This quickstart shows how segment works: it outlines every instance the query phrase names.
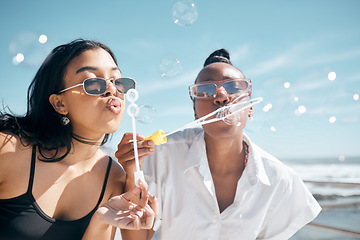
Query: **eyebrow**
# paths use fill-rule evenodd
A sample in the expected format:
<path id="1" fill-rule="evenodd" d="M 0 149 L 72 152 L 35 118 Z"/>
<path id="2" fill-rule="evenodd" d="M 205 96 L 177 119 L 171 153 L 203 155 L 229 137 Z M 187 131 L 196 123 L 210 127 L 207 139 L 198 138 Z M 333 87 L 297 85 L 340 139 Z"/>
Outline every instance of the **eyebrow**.
<path id="1" fill-rule="evenodd" d="M 76 73 L 76 74 L 86 71 L 97 71 L 98 69 L 98 68 L 90 66 L 87 66 L 83 67 L 77 70 Z M 113 70 L 119 70 L 121 72 L 119 68 L 118 67 L 114 67 L 110 69 Z"/>

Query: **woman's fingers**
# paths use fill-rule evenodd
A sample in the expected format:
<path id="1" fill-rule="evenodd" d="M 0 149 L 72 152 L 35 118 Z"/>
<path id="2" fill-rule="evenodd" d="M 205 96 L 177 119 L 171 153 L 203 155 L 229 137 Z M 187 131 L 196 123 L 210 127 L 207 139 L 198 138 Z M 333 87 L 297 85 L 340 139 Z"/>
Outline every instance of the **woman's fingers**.
<path id="1" fill-rule="evenodd" d="M 158 199 L 153 195 L 149 192 L 148 193 L 148 203 L 151 208 L 154 212 L 154 213 L 156 217 L 159 213 L 159 206 Z"/>
<path id="2" fill-rule="evenodd" d="M 139 206 L 142 208 L 143 208 L 147 205 L 148 201 L 148 185 L 144 180 L 143 182 L 140 178 L 139 181 L 139 185 L 141 189 L 142 192 L 141 197 L 139 202 Z"/>
<path id="3" fill-rule="evenodd" d="M 132 133 L 125 133 L 121 141 L 118 145 L 118 148 L 115 154 L 121 164 L 125 163 L 128 161 L 134 160 L 134 143 L 129 141 L 132 140 Z M 141 135 L 137 133 L 137 137 L 138 143 L 137 141 L 138 154 L 139 158 L 145 157 L 151 154 L 154 150 L 153 145 L 154 147 L 154 142 L 150 140 L 145 141 L 141 141 L 145 138 Z"/>
<path id="4" fill-rule="evenodd" d="M 135 186 L 134 188 L 127 192 L 119 196 L 116 196 L 110 199 L 104 206 L 100 207 L 97 211 L 97 216 L 101 218 L 103 222 L 119 228 L 126 229 L 131 229 L 135 230 L 144 229 L 151 229 L 153 225 L 154 220 L 158 213 L 158 202 L 155 196 L 154 196 L 148 192 L 148 186 L 146 182 L 139 180 L 140 188 Z M 131 201 L 138 197 L 141 192 L 141 196 L 139 204 L 134 203 Z"/>

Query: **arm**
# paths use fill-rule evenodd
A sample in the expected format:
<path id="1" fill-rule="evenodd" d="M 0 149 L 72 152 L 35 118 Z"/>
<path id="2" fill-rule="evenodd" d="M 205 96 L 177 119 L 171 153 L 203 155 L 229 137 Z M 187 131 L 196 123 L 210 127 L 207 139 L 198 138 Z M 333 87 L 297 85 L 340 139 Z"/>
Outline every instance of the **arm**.
<path id="1" fill-rule="evenodd" d="M 117 152 L 115 154 L 119 162 L 123 167 L 126 172 L 126 178 L 125 191 L 129 191 L 131 189 L 135 186 L 134 173 L 136 170 L 134 155 L 134 148 L 132 143 L 129 142 L 132 140 L 132 133 L 125 133 L 120 143 L 119 143 Z M 154 232 L 151 228 L 148 230 L 141 230 L 137 231 L 129 230 L 121 230 L 123 240 L 140 240 L 151 239 Z M 139 163 L 141 167 L 145 157 L 153 153 L 154 149 L 154 143 L 151 141 L 141 141 L 144 137 L 140 135 L 137 135 L 138 142 L 138 149 Z M 138 197 L 132 201 L 138 203 L 141 199 Z"/>
<path id="2" fill-rule="evenodd" d="M 147 189 L 147 184 L 141 182 L 140 187 L 135 187 L 129 191 L 121 195 L 113 197 L 110 200 L 97 210 L 92 218 L 84 236 L 82 240 L 93 239 L 113 239 L 114 237 L 112 226 L 123 229 L 139 230 L 142 229 L 149 229 L 153 226 L 154 219 L 158 211 L 157 200 L 154 196 L 148 194 Z M 140 199 L 138 204 L 133 203 L 133 200 L 138 198 Z M 139 198 L 141 192 L 141 198 Z"/>

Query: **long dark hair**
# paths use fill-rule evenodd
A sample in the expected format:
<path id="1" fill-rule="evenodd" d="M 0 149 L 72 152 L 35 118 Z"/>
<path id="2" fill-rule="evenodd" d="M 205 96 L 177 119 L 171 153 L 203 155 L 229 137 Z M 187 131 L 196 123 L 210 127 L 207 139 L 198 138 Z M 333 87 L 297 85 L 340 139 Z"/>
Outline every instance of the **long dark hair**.
<path id="1" fill-rule="evenodd" d="M 78 56 L 83 52 L 87 50 L 102 48 L 109 53 L 117 66 L 117 61 L 115 56 L 109 47 L 99 42 L 89 40 L 77 39 L 67 44 L 61 45 L 53 49 L 44 61 L 29 86 L 27 96 L 27 110 L 25 116 L 16 116 L 10 113 L 0 112 L 0 131 L 7 131 L 17 135 L 24 146 L 29 145 L 34 145 L 38 146 L 40 154 L 44 160 L 52 162 L 59 161 L 66 157 L 70 151 L 73 139 L 89 144 L 93 144 L 91 142 L 74 134 L 71 123 L 65 126 L 60 122 L 61 115 L 57 113 L 49 102 L 49 98 L 51 94 L 57 93 L 65 87 L 63 81 L 67 66 L 72 59 Z M 46 157 L 41 150 L 55 150 L 54 156 Z M 59 148 L 66 147 L 67 151 L 63 156 L 58 157 Z M 101 144 L 102 145 L 107 142 L 110 134 L 106 134 Z"/>

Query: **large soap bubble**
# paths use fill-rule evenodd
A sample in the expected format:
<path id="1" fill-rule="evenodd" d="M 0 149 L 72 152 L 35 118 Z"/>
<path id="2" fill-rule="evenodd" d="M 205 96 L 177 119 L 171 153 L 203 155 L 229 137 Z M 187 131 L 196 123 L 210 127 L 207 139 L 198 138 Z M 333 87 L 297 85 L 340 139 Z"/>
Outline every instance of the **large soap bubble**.
<path id="1" fill-rule="evenodd" d="M 159 67 L 160 71 L 162 77 L 173 77 L 181 73 L 182 71 L 182 66 L 179 60 L 174 57 L 171 56 L 167 56 L 162 59 Z"/>
<path id="2" fill-rule="evenodd" d="M 149 124 L 153 122 L 154 118 L 155 118 L 156 112 L 155 108 L 147 105 L 141 105 L 140 107 L 139 105 L 139 110 L 135 118 L 138 122 L 145 124 Z"/>
<path id="3" fill-rule="evenodd" d="M 194 3 L 190 0 L 185 0 L 183 1 L 179 1 L 174 4 L 172 12 L 173 18 L 175 23 L 182 26 L 188 26 L 192 24 L 196 21 L 198 14 L 198 12 L 196 8 Z"/>

